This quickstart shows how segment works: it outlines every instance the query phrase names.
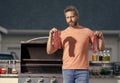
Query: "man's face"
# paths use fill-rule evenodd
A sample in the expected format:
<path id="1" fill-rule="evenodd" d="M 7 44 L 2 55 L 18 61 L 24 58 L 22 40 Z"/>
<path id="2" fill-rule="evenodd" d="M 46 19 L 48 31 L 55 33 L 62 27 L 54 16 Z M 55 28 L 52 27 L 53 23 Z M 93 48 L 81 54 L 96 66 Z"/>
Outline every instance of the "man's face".
<path id="1" fill-rule="evenodd" d="M 67 22 L 69 26 L 73 27 L 77 25 L 78 21 L 78 17 L 79 18 L 75 13 L 74 11 L 69 11 L 65 13 L 66 21 Z"/>

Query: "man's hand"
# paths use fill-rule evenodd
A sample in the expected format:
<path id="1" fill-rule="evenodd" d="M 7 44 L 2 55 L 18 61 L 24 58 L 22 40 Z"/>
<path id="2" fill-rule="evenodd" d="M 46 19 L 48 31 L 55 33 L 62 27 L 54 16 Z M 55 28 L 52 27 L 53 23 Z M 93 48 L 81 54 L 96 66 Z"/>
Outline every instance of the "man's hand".
<path id="1" fill-rule="evenodd" d="M 103 37 L 103 33 L 99 31 L 95 31 L 94 34 L 95 35 L 96 35 L 98 39 L 102 39 Z"/>
<path id="2" fill-rule="evenodd" d="M 57 49 L 53 47 L 55 46 L 53 45 L 54 43 L 54 33 L 59 30 L 55 29 L 57 28 L 52 28 L 49 32 L 49 36 L 47 44 L 47 53 L 50 54 L 55 53 L 53 52 L 57 51 Z"/>
<path id="3" fill-rule="evenodd" d="M 49 37 L 53 38 L 54 34 L 54 32 L 59 31 L 55 28 L 52 28 L 49 33 Z"/>
<path id="4" fill-rule="evenodd" d="M 95 31 L 94 34 L 97 38 L 98 40 L 98 50 L 103 51 L 105 49 L 104 40 L 103 33 L 98 31 Z"/>

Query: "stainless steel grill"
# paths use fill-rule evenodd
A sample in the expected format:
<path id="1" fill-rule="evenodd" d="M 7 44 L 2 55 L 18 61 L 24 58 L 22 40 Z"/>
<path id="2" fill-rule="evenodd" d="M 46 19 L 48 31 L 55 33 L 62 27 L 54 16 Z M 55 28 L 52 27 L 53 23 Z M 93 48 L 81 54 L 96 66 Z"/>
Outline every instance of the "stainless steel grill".
<path id="1" fill-rule="evenodd" d="M 22 42 L 21 45 L 21 73 L 19 75 L 19 83 L 62 83 L 62 75 L 61 77 L 62 69 L 62 49 L 59 50 L 53 54 L 49 55 L 46 52 L 46 50 L 47 38 L 45 37 L 46 38 L 41 37 L 37 38 L 31 39 L 25 42 Z"/>

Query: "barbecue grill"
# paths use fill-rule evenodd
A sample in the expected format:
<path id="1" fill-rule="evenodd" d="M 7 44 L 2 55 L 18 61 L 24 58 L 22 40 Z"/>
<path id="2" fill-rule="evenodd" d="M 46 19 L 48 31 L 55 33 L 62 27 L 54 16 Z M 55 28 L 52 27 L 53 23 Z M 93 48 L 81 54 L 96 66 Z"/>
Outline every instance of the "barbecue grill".
<path id="1" fill-rule="evenodd" d="M 56 52 L 53 54 L 49 55 L 46 53 L 46 49 L 47 41 L 48 37 L 37 37 L 39 38 L 34 38 L 27 41 L 22 41 L 21 44 L 21 73 L 19 75 L 19 83 L 62 83 L 62 74 L 61 76 L 62 70 L 62 49 L 60 49 Z"/>

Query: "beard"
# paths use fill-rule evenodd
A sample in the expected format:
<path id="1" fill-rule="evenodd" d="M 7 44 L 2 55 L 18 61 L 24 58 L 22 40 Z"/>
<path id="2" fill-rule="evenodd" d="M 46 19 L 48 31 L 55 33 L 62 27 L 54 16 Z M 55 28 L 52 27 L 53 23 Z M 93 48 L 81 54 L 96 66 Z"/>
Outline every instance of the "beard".
<path id="1" fill-rule="evenodd" d="M 77 21 L 75 22 L 70 22 L 67 24 L 71 27 L 73 27 L 77 25 L 78 24 Z"/>

